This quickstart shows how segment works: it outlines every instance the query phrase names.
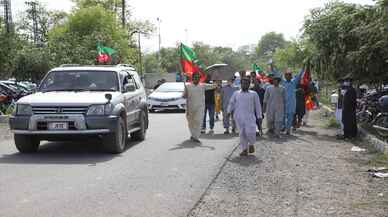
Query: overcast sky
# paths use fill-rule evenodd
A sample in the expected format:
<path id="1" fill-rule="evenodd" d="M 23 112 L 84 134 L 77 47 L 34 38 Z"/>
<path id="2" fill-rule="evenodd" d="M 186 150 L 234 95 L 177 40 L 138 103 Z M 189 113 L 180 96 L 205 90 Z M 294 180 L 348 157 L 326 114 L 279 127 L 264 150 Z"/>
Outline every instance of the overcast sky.
<path id="1" fill-rule="evenodd" d="M 310 9 L 321 6 L 331 0 L 217 0 L 194 0 L 189 1 L 181 0 L 127 0 L 127 4 L 131 6 L 134 19 L 142 20 L 148 20 L 158 26 L 157 17 L 161 19 L 160 25 L 161 29 L 162 47 L 175 46 L 176 42 L 186 42 L 190 45 L 194 41 L 200 41 L 213 46 L 226 46 L 236 48 L 243 45 L 252 44 L 256 44 L 262 35 L 268 32 L 273 31 L 281 33 L 288 39 L 297 37 L 300 33 L 304 18 L 308 14 Z M 71 0 L 40 0 L 50 9 L 70 11 L 72 7 Z M 150 51 L 154 51 L 158 49 L 158 39 L 156 30 L 156 34 L 148 39 L 142 37 L 142 45 L 145 50 Z M 17 16 L 24 8 L 24 0 L 11 0 L 14 13 Z M 346 2 L 365 4 L 374 4 L 373 0 L 346 0 Z"/>

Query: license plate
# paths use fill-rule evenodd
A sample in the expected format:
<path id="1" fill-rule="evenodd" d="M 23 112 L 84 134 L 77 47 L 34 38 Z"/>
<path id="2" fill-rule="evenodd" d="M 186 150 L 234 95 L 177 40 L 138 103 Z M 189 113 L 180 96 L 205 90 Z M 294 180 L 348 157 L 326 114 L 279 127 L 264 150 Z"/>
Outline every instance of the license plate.
<path id="1" fill-rule="evenodd" d="M 53 123 L 49 123 L 48 128 L 50 130 L 67 130 L 68 128 L 68 123 L 64 122 L 51 122 Z"/>
<path id="2" fill-rule="evenodd" d="M 160 106 L 168 106 L 168 103 L 161 103 Z"/>

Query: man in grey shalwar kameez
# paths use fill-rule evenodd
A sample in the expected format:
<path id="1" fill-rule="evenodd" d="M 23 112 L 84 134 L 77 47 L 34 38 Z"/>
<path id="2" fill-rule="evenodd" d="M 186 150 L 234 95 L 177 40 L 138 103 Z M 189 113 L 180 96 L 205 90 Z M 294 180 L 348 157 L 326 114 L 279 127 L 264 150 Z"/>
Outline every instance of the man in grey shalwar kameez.
<path id="1" fill-rule="evenodd" d="M 241 86 L 242 90 L 235 92 L 232 97 L 229 104 L 228 108 L 228 112 L 230 115 L 233 111 L 235 121 L 240 133 L 240 145 L 243 151 L 240 154 L 240 156 L 247 156 L 248 152 L 252 154 L 255 150 L 254 145 L 256 141 L 256 117 L 262 117 L 261 105 L 260 102 L 259 97 L 256 92 L 249 90 L 250 82 L 249 78 L 246 77 L 242 79 Z"/>
<path id="2" fill-rule="evenodd" d="M 223 121 L 223 125 L 225 130 L 224 134 L 229 134 L 230 122 L 232 118 L 232 133 L 236 132 L 235 131 L 235 123 L 233 119 L 228 113 L 227 111 L 230 100 L 232 96 L 237 90 L 238 88 L 234 86 L 234 79 L 230 79 L 227 84 L 221 88 L 221 97 L 222 107 Z"/>
<path id="3" fill-rule="evenodd" d="M 268 131 L 269 134 L 274 134 L 276 138 L 280 138 L 280 131 L 283 123 L 284 117 L 286 96 L 284 87 L 279 85 L 281 78 L 279 77 L 274 77 L 273 81 L 273 85 L 269 86 L 266 90 L 264 98 L 264 109 L 263 109 L 266 114 Z"/>

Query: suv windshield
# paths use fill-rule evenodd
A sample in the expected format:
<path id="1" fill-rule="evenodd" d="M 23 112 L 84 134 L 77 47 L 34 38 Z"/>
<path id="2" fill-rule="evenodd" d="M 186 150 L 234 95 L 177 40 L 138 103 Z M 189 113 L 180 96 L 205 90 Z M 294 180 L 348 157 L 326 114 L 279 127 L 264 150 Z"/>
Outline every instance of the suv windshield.
<path id="1" fill-rule="evenodd" d="M 52 91 L 118 91 L 119 89 L 117 73 L 113 71 L 51 71 L 42 82 L 40 86 L 39 90 L 43 92 Z"/>
<path id="2" fill-rule="evenodd" d="M 176 83 L 165 83 L 160 86 L 160 87 L 155 90 L 157 92 L 183 92 L 184 90 L 184 84 L 182 83 L 178 83 L 178 82 Z"/>

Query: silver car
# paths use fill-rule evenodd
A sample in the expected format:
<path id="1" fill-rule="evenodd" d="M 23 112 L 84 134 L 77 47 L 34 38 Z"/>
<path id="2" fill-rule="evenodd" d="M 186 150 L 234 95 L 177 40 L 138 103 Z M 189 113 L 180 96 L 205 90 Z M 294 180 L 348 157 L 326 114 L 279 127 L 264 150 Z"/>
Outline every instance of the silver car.
<path id="1" fill-rule="evenodd" d="M 184 88 L 184 83 L 180 82 L 168 82 L 164 83 L 148 96 L 148 107 L 150 112 L 152 112 L 156 110 L 185 110 L 186 108 L 186 100 L 183 96 Z"/>

